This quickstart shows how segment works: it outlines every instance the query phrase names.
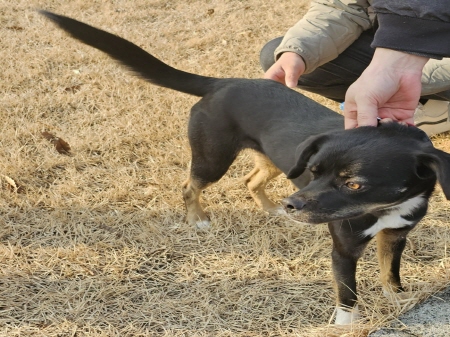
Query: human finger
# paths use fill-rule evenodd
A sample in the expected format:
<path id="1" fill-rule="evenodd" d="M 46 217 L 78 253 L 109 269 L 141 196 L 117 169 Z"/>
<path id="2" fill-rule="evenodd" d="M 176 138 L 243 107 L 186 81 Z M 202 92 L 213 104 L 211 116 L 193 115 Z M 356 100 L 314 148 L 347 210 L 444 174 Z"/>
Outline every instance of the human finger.
<path id="1" fill-rule="evenodd" d="M 263 78 L 268 79 L 270 79 L 281 83 L 285 85 L 286 85 L 285 80 L 285 73 L 283 69 L 279 64 L 276 63 L 270 67 L 266 72 L 263 77 Z"/>
<path id="2" fill-rule="evenodd" d="M 376 102 L 372 100 L 370 96 L 365 96 L 361 97 L 355 97 L 355 104 L 357 116 L 357 127 L 366 126 L 377 126 L 378 122 L 378 106 Z"/>
<path id="3" fill-rule="evenodd" d="M 288 63 L 284 65 L 285 79 L 286 86 L 290 87 L 288 88 L 293 88 L 297 87 L 298 83 L 298 81 L 303 71 L 299 64 L 294 62 L 295 63 Z"/>

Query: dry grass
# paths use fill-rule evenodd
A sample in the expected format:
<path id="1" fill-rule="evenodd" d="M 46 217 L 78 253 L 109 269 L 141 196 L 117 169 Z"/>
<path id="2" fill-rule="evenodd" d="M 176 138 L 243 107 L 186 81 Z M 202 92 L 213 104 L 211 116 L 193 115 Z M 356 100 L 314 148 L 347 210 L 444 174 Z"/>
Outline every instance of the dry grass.
<path id="1" fill-rule="evenodd" d="M 393 303 L 382 297 L 373 245 L 369 247 L 359 266 L 358 275 L 364 321 L 361 325 L 339 329 L 328 324 L 334 305 L 330 260 L 331 240 L 325 226 L 304 226 L 279 218 L 271 218 L 256 208 L 240 179 L 252 166 L 247 153 L 242 155 L 223 180 L 205 192 L 206 205 L 214 223 L 212 231 L 199 233 L 185 224 L 180 186 L 185 177 L 190 155 L 186 134 L 188 111 L 196 98 L 149 85 L 133 77 L 99 52 L 75 42 L 35 13 L 34 8 L 43 8 L 66 14 L 116 33 L 135 42 L 166 62 L 181 69 L 210 76 L 258 78 L 262 75 L 258 62 L 259 48 L 270 38 L 280 35 L 304 13 L 307 3 L 296 0 L 273 1 L 229 0 L 46 1 L 4 0 L 0 2 L 0 56 L 2 63 L 0 90 L 1 137 L 0 156 L 0 336 L 366 336 L 369 331 L 388 322 L 449 283 L 450 260 L 447 255 L 450 238 L 447 204 L 439 190 L 432 201 L 429 215 L 412 234 L 404 256 L 402 274 L 405 285 L 411 292 L 411 300 Z M 72 147 L 72 156 L 59 154 L 50 142 L 41 135 L 43 130 L 62 138 Z M 281 177 L 270 186 L 269 194 L 277 200 L 291 193 L 294 189 Z M 434 139 L 439 148 L 450 150 L 449 136 Z M 336 104 L 316 96 L 311 97 L 337 110 Z"/>

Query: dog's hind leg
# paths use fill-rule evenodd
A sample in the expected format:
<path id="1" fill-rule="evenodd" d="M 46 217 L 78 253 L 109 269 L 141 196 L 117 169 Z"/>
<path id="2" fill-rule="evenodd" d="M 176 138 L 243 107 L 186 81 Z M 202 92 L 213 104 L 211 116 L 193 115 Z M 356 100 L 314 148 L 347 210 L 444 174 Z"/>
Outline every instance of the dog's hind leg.
<path id="1" fill-rule="evenodd" d="M 254 152 L 254 158 L 255 166 L 251 172 L 244 177 L 244 181 L 249 190 L 251 195 L 255 201 L 262 209 L 270 214 L 286 214 L 282 206 L 275 203 L 266 196 L 265 189 L 268 182 L 278 176 L 281 172 L 270 160 L 268 157 L 258 152 Z"/>
<path id="2" fill-rule="evenodd" d="M 406 244 L 406 238 L 407 234 L 410 230 L 410 228 L 401 228 L 399 229 L 384 229 L 376 234 L 377 244 L 377 252 L 381 275 L 381 280 L 383 285 L 383 289 L 386 295 L 393 292 L 399 292 L 403 291 L 400 279 L 400 266 L 401 256 Z"/>
<path id="3" fill-rule="evenodd" d="M 220 179 L 227 171 L 235 159 L 240 149 L 236 145 L 233 132 L 225 128 L 219 123 L 205 123 L 206 117 L 202 120 L 198 121 L 199 115 L 195 115 L 190 121 L 189 134 L 189 140 L 191 145 L 192 159 L 189 177 L 183 185 L 183 195 L 187 212 L 186 220 L 190 225 L 194 225 L 199 229 L 205 229 L 209 228 L 210 222 L 201 205 L 200 198 L 202 191 L 207 187 Z"/>

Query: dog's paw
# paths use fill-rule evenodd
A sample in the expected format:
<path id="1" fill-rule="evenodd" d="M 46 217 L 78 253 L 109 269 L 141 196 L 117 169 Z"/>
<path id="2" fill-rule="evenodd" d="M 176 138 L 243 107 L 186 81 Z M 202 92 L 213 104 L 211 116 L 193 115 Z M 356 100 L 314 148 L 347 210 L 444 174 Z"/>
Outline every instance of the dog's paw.
<path id="1" fill-rule="evenodd" d="M 285 209 L 282 206 L 278 206 L 267 210 L 268 214 L 272 216 L 282 216 L 287 215 L 287 213 Z"/>
<path id="2" fill-rule="evenodd" d="M 335 322 L 336 325 L 349 325 L 355 322 L 360 318 L 358 306 L 356 304 L 356 306 L 350 309 L 346 308 L 336 307 L 335 312 L 336 313 Z"/>
<path id="3" fill-rule="evenodd" d="M 406 301 L 410 301 L 414 296 L 411 292 L 396 292 L 391 289 L 389 289 L 383 288 L 383 294 L 390 302 L 395 303 L 401 303 Z"/>
<path id="4" fill-rule="evenodd" d="M 197 230 L 204 231 L 209 230 L 211 228 L 211 224 L 209 220 L 200 220 L 202 221 L 197 221 L 195 225 Z"/>

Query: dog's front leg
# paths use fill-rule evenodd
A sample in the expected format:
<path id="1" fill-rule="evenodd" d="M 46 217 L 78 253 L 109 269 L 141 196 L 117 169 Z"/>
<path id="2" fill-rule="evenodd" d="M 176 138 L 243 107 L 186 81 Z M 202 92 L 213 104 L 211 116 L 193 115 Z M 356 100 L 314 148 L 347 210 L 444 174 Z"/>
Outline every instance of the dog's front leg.
<path id="1" fill-rule="evenodd" d="M 357 301 L 356 278 L 356 268 L 358 260 L 362 254 L 370 238 L 361 238 L 355 230 L 358 226 L 352 224 L 351 220 L 346 220 L 329 223 L 329 229 L 333 239 L 332 262 L 332 266 L 334 278 L 334 282 L 337 298 L 335 324 L 341 325 L 350 324 L 357 320 L 359 316 Z"/>
<path id="2" fill-rule="evenodd" d="M 408 228 L 392 229 L 384 229 L 376 235 L 377 241 L 377 252 L 381 275 L 381 280 L 383 285 L 383 289 L 386 295 L 393 292 L 397 293 L 403 291 L 400 279 L 400 263 L 402 254 L 406 244 L 406 237 L 411 228 L 407 227 Z"/>
<path id="3" fill-rule="evenodd" d="M 270 160 L 268 157 L 259 152 L 255 152 L 254 157 L 255 167 L 251 172 L 244 177 L 244 181 L 252 196 L 255 201 L 262 209 L 270 214 L 277 215 L 282 214 L 286 214 L 282 206 L 275 203 L 267 197 L 265 190 L 267 183 L 274 178 L 278 176 L 281 172 Z"/>

